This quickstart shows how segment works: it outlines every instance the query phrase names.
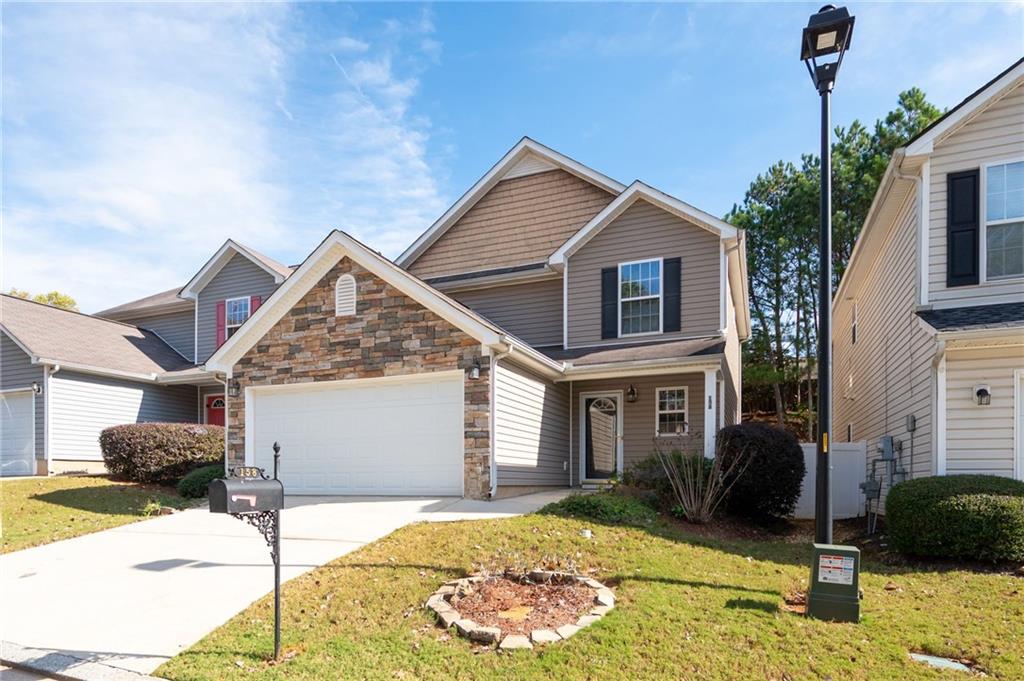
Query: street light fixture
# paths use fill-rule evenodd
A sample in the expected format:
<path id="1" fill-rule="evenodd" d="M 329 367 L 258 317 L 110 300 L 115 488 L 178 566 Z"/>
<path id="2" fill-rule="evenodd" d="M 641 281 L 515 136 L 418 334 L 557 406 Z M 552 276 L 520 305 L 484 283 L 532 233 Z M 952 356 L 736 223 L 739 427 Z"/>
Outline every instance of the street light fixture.
<path id="1" fill-rule="evenodd" d="M 810 18 L 802 36 L 801 57 L 821 98 L 820 157 L 820 196 L 818 338 L 818 393 L 814 555 L 807 606 L 808 615 L 820 618 L 847 621 L 859 621 L 859 552 L 856 548 L 833 545 L 831 488 L 829 455 L 832 399 L 831 372 L 831 315 L 832 291 L 831 178 L 830 97 L 839 68 L 852 38 L 854 19 L 845 8 L 826 5 Z"/>

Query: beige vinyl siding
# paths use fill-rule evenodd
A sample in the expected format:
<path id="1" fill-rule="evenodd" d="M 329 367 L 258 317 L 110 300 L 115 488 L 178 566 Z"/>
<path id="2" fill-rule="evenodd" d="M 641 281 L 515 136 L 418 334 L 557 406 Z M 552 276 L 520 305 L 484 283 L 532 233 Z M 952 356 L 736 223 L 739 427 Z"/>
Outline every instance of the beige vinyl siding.
<path id="1" fill-rule="evenodd" d="M 560 169 L 500 181 L 407 268 L 411 273 L 423 278 L 542 262 L 613 199 L 614 195 Z"/>
<path id="2" fill-rule="evenodd" d="M 943 305 L 978 304 L 1024 300 L 1024 279 L 999 280 L 978 285 L 945 288 L 947 259 L 946 242 L 947 175 L 952 172 L 975 169 L 986 163 L 1024 159 L 1024 86 L 1018 84 L 1015 88 L 956 132 L 936 145 L 930 161 L 929 252 L 929 303 Z"/>
<path id="3" fill-rule="evenodd" d="M 498 468 L 498 484 L 508 486 L 569 485 L 569 473 L 567 469 L 569 437 L 569 392 L 567 384 L 556 384 L 539 377 L 503 359 L 498 364 L 495 389 L 495 458 Z"/>
<path id="4" fill-rule="evenodd" d="M 1012 477 L 1014 473 L 1014 423 L 1016 406 L 1014 402 L 1014 369 L 1024 369 L 1024 346 L 1018 346 L 971 349 L 948 349 L 946 357 L 946 405 L 947 415 L 946 470 L 948 474 L 969 473 L 989 474 Z M 974 385 L 988 385 L 991 392 L 991 405 L 978 406 L 974 399 Z"/>
<path id="5" fill-rule="evenodd" d="M 724 418 L 722 422 L 726 425 L 738 424 L 741 420 L 742 374 L 742 350 L 736 325 L 736 310 L 727 286 L 726 294 L 727 308 L 727 327 L 725 337 L 726 344 L 724 353 L 725 357 L 723 362 Z"/>
<path id="6" fill-rule="evenodd" d="M 216 302 L 232 298 L 258 296 L 265 302 L 277 287 L 273 276 L 244 256 L 236 253 L 206 285 L 199 293 L 198 300 L 198 363 L 204 363 L 216 349 Z"/>
<path id="7" fill-rule="evenodd" d="M 550 346 L 562 344 L 563 328 L 562 320 L 563 304 L 563 284 L 560 278 L 550 280 L 453 292 L 450 296 L 533 346 Z"/>
<path id="8" fill-rule="evenodd" d="M 853 441 L 867 441 L 868 472 L 881 437 L 889 434 L 903 441 L 904 464 L 911 478 L 932 475 L 932 411 L 934 383 L 932 361 L 935 355 L 935 344 L 931 334 L 923 328 L 915 314 L 917 199 L 911 183 L 903 183 L 902 196 L 899 187 L 893 187 L 892 209 L 883 216 L 889 218 L 876 225 L 872 235 L 877 238 L 860 252 L 853 281 L 844 298 L 835 302 L 833 336 L 834 348 L 833 371 L 834 390 L 832 440 L 845 442 L 848 423 L 853 425 Z M 855 302 L 858 322 L 858 340 L 852 344 L 851 324 Z M 913 414 L 917 421 L 916 432 L 910 433 L 905 426 L 907 414 Z M 889 490 L 885 480 L 883 495 Z"/>
<path id="9" fill-rule="evenodd" d="M 44 384 L 44 366 L 32 364 L 31 359 L 19 346 L 4 333 L 0 333 L 0 390 L 13 390 L 30 387 L 36 382 L 41 388 Z M 46 458 L 44 429 L 45 419 L 45 395 L 41 392 L 34 397 L 34 406 L 35 456 L 38 461 Z"/>
<path id="10" fill-rule="evenodd" d="M 673 387 L 684 386 L 688 388 L 686 419 L 690 427 L 690 436 L 684 438 L 689 452 L 703 452 L 703 426 L 704 372 L 593 380 L 572 382 L 572 421 L 571 444 L 573 483 L 578 485 L 579 457 L 580 407 L 580 393 L 622 391 L 623 425 L 623 457 L 626 470 L 651 454 L 654 446 L 656 425 L 656 389 L 660 387 Z M 631 403 L 625 401 L 625 392 L 631 383 L 638 391 L 638 401 Z M 679 443 L 679 438 L 665 438 L 664 443 Z"/>
<path id="11" fill-rule="evenodd" d="M 568 259 L 568 346 L 575 347 L 619 343 L 618 339 L 601 340 L 601 269 L 622 263 L 645 259 L 681 257 L 681 331 L 677 333 L 639 337 L 645 340 L 664 339 L 718 334 L 720 329 L 721 263 L 720 240 L 718 236 L 673 215 L 641 199 L 631 206 Z"/>

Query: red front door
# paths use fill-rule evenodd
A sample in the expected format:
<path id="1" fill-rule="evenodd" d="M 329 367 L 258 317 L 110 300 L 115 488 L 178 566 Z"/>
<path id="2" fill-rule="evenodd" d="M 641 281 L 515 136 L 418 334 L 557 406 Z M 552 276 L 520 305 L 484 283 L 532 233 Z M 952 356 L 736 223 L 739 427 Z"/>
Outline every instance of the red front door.
<path id="1" fill-rule="evenodd" d="M 213 425 L 225 426 L 225 401 L 223 395 L 209 395 L 206 400 L 206 423 Z"/>

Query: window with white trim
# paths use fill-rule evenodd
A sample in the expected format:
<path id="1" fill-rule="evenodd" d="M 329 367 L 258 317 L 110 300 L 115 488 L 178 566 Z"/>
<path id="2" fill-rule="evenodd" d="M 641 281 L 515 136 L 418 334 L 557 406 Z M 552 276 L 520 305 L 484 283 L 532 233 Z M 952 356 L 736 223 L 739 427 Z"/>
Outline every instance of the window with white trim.
<path id="1" fill-rule="evenodd" d="M 1024 276 L 1024 160 L 1018 162 L 987 166 L 985 176 L 985 206 L 984 211 L 986 262 L 986 280 L 998 279 Z"/>
<path id="2" fill-rule="evenodd" d="M 335 312 L 336 316 L 350 316 L 355 314 L 356 310 L 356 283 L 354 277 L 348 274 L 343 274 L 338 279 L 336 283 L 335 298 Z"/>
<path id="3" fill-rule="evenodd" d="M 851 345 L 855 345 L 857 343 L 858 335 L 857 333 L 858 329 L 858 309 L 856 301 L 854 301 L 852 307 L 851 330 Z"/>
<path id="4" fill-rule="evenodd" d="M 688 387 L 668 387 L 656 389 L 656 436 L 676 436 L 689 432 L 689 425 L 686 418 L 688 402 Z"/>
<path id="5" fill-rule="evenodd" d="M 660 259 L 619 264 L 619 292 L 620 336 L 656 333 L 661 332 L 662 316 L 662 300 L 661 279 L 662 263 Z"/>
<path id="6" fill-rule="evenodd" d="M 225 325 L 226 337 L 230 338 L 233 334 L 248 318 L 250 314 L 250 297 L 227 299 L 225 302 Z"/>

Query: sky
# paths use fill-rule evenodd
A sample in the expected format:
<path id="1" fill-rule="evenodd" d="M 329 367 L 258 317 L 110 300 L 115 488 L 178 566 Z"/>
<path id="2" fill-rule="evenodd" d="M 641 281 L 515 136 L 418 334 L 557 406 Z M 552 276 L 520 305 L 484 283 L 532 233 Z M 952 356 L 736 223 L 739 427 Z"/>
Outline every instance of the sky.
<path id="1" fill-rule="evenodd" d="M 638 178 L 720 217 L 741 200 L 752 179 L 778 159 L 795 161 L 818 145 L 818 99 L 799 56 L 800 31 L 820 3 L 672 4 L 283 4 L 4 4 L 2 10 L 2 206 L 0 232 L 0 288 L 66 292 L 88 313 L 184 284 L 228 237 L 290 264 L 298 263 L 334 228 L 343 229 L 393 259 L 525 134 L 627 184 Z M 848 5 L 857 25 L 833 97 L 833 123 L 872 122 L 895 106 L 898 92 L 919 85 L 940 108 L 953 106 L 1024 53 L 1024 2 L 995 3 L 861 3 Z"/>

